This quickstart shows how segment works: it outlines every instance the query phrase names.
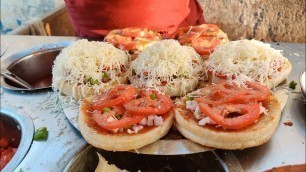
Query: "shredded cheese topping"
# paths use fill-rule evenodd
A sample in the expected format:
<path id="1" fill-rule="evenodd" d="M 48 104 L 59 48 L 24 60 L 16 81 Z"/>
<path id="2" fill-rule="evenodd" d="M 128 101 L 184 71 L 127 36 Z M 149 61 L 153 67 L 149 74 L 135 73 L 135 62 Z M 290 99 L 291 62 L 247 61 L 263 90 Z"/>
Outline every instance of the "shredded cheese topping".
<path id="1" fill-rule="evenodd" d="M 84 40 L 79 40 L 73 43 L 69 46 L 63 49 L 54 62 L 54 64 L 52 72 L 53 76 L 52 81 L 52 86 L 55 91 L 59 90 L 62 86 L 63 80 L 75 86 L 80 86 L 84 89 L 86 87 L 90 87 L 94 88 L 95 92 L 98 92 L 100 87 L 104 85 L 112 84 L 115 82 L 120 82 L 120 78 L 125 74 L 121 73 L 128 70 L 130 62 L 130 57 L 127 53 L 116 48 L 112 44 L 103 42 L 90 41 L 83 39 Z M 103 83 L 103 79 L 106 75 L 109 79 L 109 81 Z M 90 80 L 95 81 L 91 84 Z M 127 73 L 124 75 L 128 75 L 128 71 Z"/>
<path id="2" fill-rule="evenodd" d="M 194 49 L 188 46 L 181 46 L 178 41 L 172 40 L 163 40 L 163 41 L 153 44 L 147 47 L 144 51 L 140 53 L 137 59 L 132 62 L 131 67 L 133 71 L 133 75 L 131 79 L 132 84 L 139 87 L 153 88 L 158 90 L 162 90 L 166 82 L 167 87 L 181 87 L 183 91 L 191 82 L 183 82 L 189 79 L 199 80 L 203 74 L 203 70 L 204 64 L 200 56 L 196 53 Z"/>
<path id="3" fill-rule="evenodd" d="M 225 75 L 230 82 L 235 82 L 244 85 L 245 81 L 259 82 L 260 84 L 264 84 L 272 78 L 276 78 L 280 74 L 282 69 L 284 65 L 288 60 L 282 55 L 280 50 L 276 50 L 270 47 L 270 45 L 256 40 L 240 40 L 238 41 L 232 41 L 226 44 L 221 45 L 217 47 L 215 51 L 211 55 L 209 59 L 205 62 L 206 70 L 208 71 L 212 71 L 212 75 L 214 79 L 215 73 Z"/>

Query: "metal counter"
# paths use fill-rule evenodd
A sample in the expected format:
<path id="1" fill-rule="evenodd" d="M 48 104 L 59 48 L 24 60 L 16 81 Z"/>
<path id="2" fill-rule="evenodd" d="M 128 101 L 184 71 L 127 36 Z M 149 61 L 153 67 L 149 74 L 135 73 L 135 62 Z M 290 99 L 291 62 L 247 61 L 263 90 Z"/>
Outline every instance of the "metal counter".
<path id="1" fill-rule="evenodd" d="M 47 127 L 49 134 L 47 141 L 33 141 L 28 153 L 21 163 L 15 171 L 63 171 L 67 164 L 73 157 L 86 143 L 78 131 L 69 122 L 59 106 L 55 103 L 57 96 L 51 89 L 47 89 L 33 92 L 27 91 L 12 91 L 1 88 L 1 107 L 15 112 L 27 114 L 32 118 L 35 129 L 42 127 Z M 305 105 L 299 84 L 293 92 L 288 91 L 289 97 L 281 118 L 279 126 L 271 140 L 267 143 L 261 146 L 238 151 L 233 151 L 245 171 L 261 171 L 280 166 L 305 163 Z M 8 51 L 1 57 L 1 61 L 11 55 L 24 50 L 38 45 L 63 41 L 72 41 L 78 39 L 74 37 L 56 37 L 34 36 L 13 36 L 1 35 L 1 45 L 8 45 Z M 288 83 L 293 80 L 298 83 L 300 71 L 305 67 L 305 44 L 281 43 L 272 43 L 272 47 L 282 50 L 285 57 L 289 59 L 293 65 L 293 69 L 287 81 Z M 293 124 L 291 127 L 283 124 L 290 120 Z"/>

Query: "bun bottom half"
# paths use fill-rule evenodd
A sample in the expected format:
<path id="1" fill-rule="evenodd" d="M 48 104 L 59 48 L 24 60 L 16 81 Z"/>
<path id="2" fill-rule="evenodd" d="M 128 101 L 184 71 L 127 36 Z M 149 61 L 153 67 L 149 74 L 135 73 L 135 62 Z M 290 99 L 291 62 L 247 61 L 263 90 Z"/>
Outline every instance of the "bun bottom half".
<path id="1" fill-rule="evenodd" d="M 58 88 L 59 92 L 67 96 L 70 96 L 78 100 L 81 99 L 91 96 L 98 93 L 99 92 L 92 87 L 86 86 L 80 86 L 72 84 L 66 81 L 60 81 L 59 84 Z M 127 77 L 123 77 L 119 78 L 118 83 L 117 81 L 115 82 L 109 83 L 102 85 L 101 86 L 100 90 L 109 89 L 115 86 L 120 84 L 124 84 L 128 83 L 128 81 Z"/>
<path id="2" fill-rule="evenodd" d="M 98 148 L 110 151 L 126 151 L 140 148 L 144 146 L 152 143 L 166 135 L 172 126 L 174 122 L 174 111 L 172 110 L 163 116 L 163 124 L 160 126 L 145 127 L 136 134 L 128 134 L 127 131 L 114 133 L 96 125 L 92 125 L 94 122 L 91 116 L 91 102 L 95 99 L 96 95 L 83 100 L 80 107 L 79 111 L 78 124 L 79 129 L 82 135 L 88 143 Z"/>
<path id="3" fill-rule="evenodd" d="M 197 88 L 198 84 L 198 79 L 196 78 L 187 79 L 185 78 L 179 78 L 175 79 L 176 86 L 173 86 L 172 83 L 167 83 L 166 85 L 162 86 L 156 86 L 156 88 L 163 90 L 165 93 L 171 97 L 183 96 L 190 92 L 194 91 Z M 141 87 L 139 88 L 146 87 L 146 86 L 141 83 L 140 82 L 139 80 L 134 77 L 133 76 L 130 80 L 131 84 L 137 87 Z"/>
<path id="4" fill-rule="evenodd" d="M 282 68 L 281 72 L 277 75 L 265 81 L 262 85 L 266 86 L 270 89 L 272 89 L 278 86 L 279 85 L 288 78 L 289 74 L 291 73 L 292 67 L 291 63 L 288 61 L 286 61 L 286 62 Z M 211 73 L 208 73 L 208 81 L 210 83 L 216 83 L 226 81 L 228 80 L 226 78 L 214 77 L 213 77 Z M 201 88 L 205 87 L 205 85 L 207 82 L 201 81 L 199 83 L 199 87 Z"/>
<path id="5" fill-rule="evenodd" d="M 220 127 L 210 126 L 209 125 L 199 126 L 196 120 L 188 117 L 186 114 L 186 112 L 178 108 L 175 108 L 175 116 L 176 122 L 175 124 L 180 133 L 187 138 L 195 142 L 205 146 L 217 148 L 222 149 L 232 150 L 241 149 L 258 146 L 268 141 L 272 136 L 278 126 L 281 115 L 281 109 L 278 101 L 275 96 L 271 95 L 265 103 L 268 110 L 268 114 L 266 115 L 262 114 L 256 123 L 243 129 L 239 130 L 226 130 Z"/>

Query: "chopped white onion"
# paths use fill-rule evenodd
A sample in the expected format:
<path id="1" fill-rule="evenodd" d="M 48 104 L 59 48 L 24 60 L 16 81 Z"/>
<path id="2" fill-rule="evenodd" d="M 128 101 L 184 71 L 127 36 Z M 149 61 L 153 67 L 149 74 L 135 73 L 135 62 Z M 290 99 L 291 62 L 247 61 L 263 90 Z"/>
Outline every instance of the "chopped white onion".
<path id="1" fill-rule="evenodd" d="M 155 115 L 154 118 L 154 124 L 155 126 L 159 126 L 163 124 L 163 118 L 160 116 Z"/>

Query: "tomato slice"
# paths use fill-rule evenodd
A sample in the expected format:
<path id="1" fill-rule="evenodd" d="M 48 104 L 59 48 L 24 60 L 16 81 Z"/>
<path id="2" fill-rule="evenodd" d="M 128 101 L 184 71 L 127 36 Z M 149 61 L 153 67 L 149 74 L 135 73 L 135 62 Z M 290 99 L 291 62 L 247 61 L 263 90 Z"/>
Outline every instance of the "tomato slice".
<path id="1" fill-rule="evenodd" d="M 203 32 L 202 31 L 202 35 L 211 36 L 216 36 L 219 32 L 219 27 L 217 25 L 211 24 L 203 24 L 198 27 L 201 28 Z"/>
<path id="2" fill-rule="evenodd" d="M 124 106 L 127 111 L 131 114 L 136 115 L 146 116 L 155 114 L 155 115 L 159 114 L 161 115 L 166 113 L 171 109 L 173 105 L 172 101 L 168 95 L 163 95 L 159 94 L 155 91 L 149 90 L 151 91 L 142 91 L 140 95 L 140 98 L 131 100 L 131 101 L 125 103 Z M 152 96 L 150 96 L 154 94 L 154 99 L 152 99 Z"/>
<path id="3" fill-rule="evenodd" d="M 128 127 L 132 125 L 140 122 L 144 117 L 142 116 L 132 115 L 126 112 L 122 106 L 114 106 L 112 109 L 107 112 L 102 113 L 101 111 L 94 111 L 92 115 L 93 118 L 95 122 L 103 128 L 109 130 L 111 130 L 121 128 Z M 116 119 L 112 118 L 114 117 L 118 118 Z"/>
<path id="4" fill-rule="evenodd" d="M 136 44 L 132 39 L 131 37 L 127 37 L 116 34 L 109 34 L 105 39 L 106 41 L 111 43 L 112 44 L 116 47 L 122 50 L 131 50 L 136 48 Z"/>
<path id="5" fill-rule="evenodd" d="M 182 45 L 186 44 L 191 43 L 192 39 L 195 39 L 201 35 L 203 31 L 203 29 L 198 27 L 199 26 L 192 26 L 188 27 L 184 27 L 180 28 L 169 37 L 172 39 L 177 39 Z"/>
<path id="6" fill-rule="evenodd" d="M 197 98 L 196 101 L 208 104 L 216 105 L 226 103 L 246 103 L 254 101 L 262 101 L 266 99 L 270 94 L 270 92 L 268 88 L 257 83 L 252 82 L 248 82 L 247 84 L 248 88 L 240 87 L 236 84 L 230 84 L 227 82 L 222 82 L 224 83 L 219 83 L 213 86 L 213 87 L 210 91 L 209 95 L 201 97 L 202 98 Z"/>
<path id="7" fill-rule="evenodd" d="M 212 70 L 208 70 L 208 72 L 210 75 L 214 75 L 212 74 L 214 73 L 215 76 L 223 79 L 227 79 L 227 75 L 222 74 L 222 72 L 212 72 L 214 71 Z M 232 79 L 236 79 L 236 75 L 232 75 L 231 77 Z"/>
<path id="8" fill-rule="evenodd" d="M 201 55 L 209 55 L 214 52 L 215 49 L 219 44 L 220 46 L 221 40 L 215 37 L 209 36 L 201 36 L 194 39 L 192 39 L 192 46 L 196 51 L 198 53 Z"/>
<path id="9" fill-rule="evenodd" d="M 250 125 L 254 123 L 259 118 L 260 114 L 260 107 L 258 103 L 256 102 L 252 102 L 254 103 L 242 104 L 231 104 L 219 106 L 208 106 L 210 105 L 204 103 L 200 103 L 199 107 L 202 112 L 209 117 L 215 122 L 221 126 L 226 129 L 240 129 Z M 234 113 L 239 114 L 239 116 L 233 117 L 229 117 L 229 115 Z"/>
<path id="10" fill-rule="evenodd" d="M 92 104 L 93 109 L 101 111 L 106 107 L 110 107 L 121 104 L 129 100 L 133 99 L 137 95 L 137 91 L 135 87 L 128 85 L 120 85 L 100 94 L 93 102 L 93 106 Z"/>

